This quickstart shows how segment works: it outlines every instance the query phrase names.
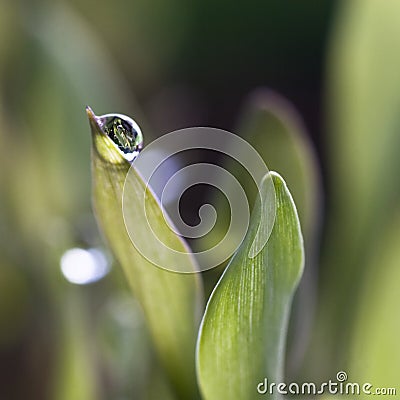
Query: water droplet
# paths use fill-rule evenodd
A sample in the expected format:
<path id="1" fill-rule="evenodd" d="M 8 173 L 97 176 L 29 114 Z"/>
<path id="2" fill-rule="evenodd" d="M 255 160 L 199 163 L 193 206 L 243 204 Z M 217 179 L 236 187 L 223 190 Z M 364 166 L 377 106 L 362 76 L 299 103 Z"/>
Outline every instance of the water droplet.
<path id="1" fill-rule="evenodd" d="M 143 135 L 137 123 L 127 116 L 119 114 L 107 114 L 96 118 L 99 124 L 102 129 L 117 147 L 127 161 L 132 162 L 137 157 L 143 146 Z"/>

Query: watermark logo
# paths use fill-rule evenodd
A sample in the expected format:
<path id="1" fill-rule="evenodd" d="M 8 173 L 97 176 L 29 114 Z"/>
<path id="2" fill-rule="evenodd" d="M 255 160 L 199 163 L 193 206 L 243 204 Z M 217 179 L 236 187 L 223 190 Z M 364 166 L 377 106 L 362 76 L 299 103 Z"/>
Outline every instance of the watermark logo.
<path id="1" fill-rule="evenodd" d="M 348 381 L 348 377 L 346 371 L 339 371 L 336 375 L 336 379 L 330 379 L 327 381 L 318 384 L 311 382 L 305 382 L 300 384 L 296 382 L 284 383 L 269 382 L 268 378 L 264 378 L 264 380 L 257 385 L 257 392 L 262 395 L 272 394 L 289 395 L 300 395 L 304 396 L 329 394 L 334 395 L 378 395 L 393 396 L 397 394 L 397 389 L 394 387 L 374 387 L 370 382 L 361 383 Z"/>
<path id="2" fill-rule="evenodd" d="M 268 206 L 268 215 L 262 216 L 263 220 L 258 222 L 264 229 L 259 229 L 248 256 L 253 258 L 261 251 L 267 242 L 272 230 L 275 218 L 275 195 L 274 186 L 267 167 L 262 158 L 252 146 L 239 136 L 221 129 L 199 127 L 180 130 L 164 135 L 146 146 L 132 162 L 132 166 L 126 177 L 123 196 L 123 212 L 126 229 L 133 244 L 143 256 L 158 267 L 176 272 L 185 273 L 194 272 L 187 267 L 187 254 L 193 255 L 199 266 L 199 271 L 213 268 L 230 258 L 240 245 L 246 234 L 249 226 L 251 205 L 241 184 L 232 172 L 226 168 L 209 162 L 193 162 L 183 166 L 174 163 L 174 157 L 185 152 L 202 151 L 216 152 L 230 158 L 245 170 Z M 159 228 L 152 226 L 149 217 L 148 192 L 149 186 L 161 201 L 163 212 L 164 221 L 168 228 L 185 239 L 195 239 L 204 238 L 214 228 L 217 218 L 217 211 L 212 204 L 202 204 L 198 210 L 198 224 L 193 226 L 186 223 L 180 214 L 180 201 L 185 192 L 199 184 L 212 186 L 221 192 L 228 202 L 230 210 L 230 222 L 227 231 L 217 243 L 211 243 L 209 247 L 195 252 L 188 247 L 184 250 L 175 248 L 169 243 L 165 243 L 157 234 Z M 146 185 L 139 188 L 133 175 L 139 173 Z M 143 199 L 132 208 L 132 199 Z M 177 262 L 181 256 L 183 262 Z M 164 210 L 168 207 L 168 215 Z"/>

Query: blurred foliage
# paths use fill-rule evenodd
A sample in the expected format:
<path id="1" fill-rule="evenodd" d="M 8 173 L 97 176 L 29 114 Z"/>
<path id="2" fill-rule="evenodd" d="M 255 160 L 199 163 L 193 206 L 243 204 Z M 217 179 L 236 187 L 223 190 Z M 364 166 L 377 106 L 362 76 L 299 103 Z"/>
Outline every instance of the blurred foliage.
<path id="1" fill-rule="evenodd" d="M 118 267 L 100 282 L 85 286 L 72 286 L 60 273 L 60 258 L 67 249 L 103 246 L 91 212 L 90 139 L 84 108 L 88 103 L 99 113 L 118 111 L 133 116 L 143 129 L 146 143 L 166 131 L 192 125 L 210 125 L 231 129 L 239 119 L 238 133 L 251 140 L 262 130 L 268 131 L 268 146 L 259 145 L 269 167 L 282 173 L 292 191 L 304 228 L 306 247 L 306 276 L 320 283 L 316 322 L 306 356 L 296 358 L 298 375 L 306 380 L 333 378 L 338 370 L 347 367 L 348 376 L 372 381 L 376 385 L 393 386 L 399 360 L 397 274 L 399 262 L 397 217 L 399 196 L 398 171 L 400 84 L 399 77 L 400 13 L 398 0 L 311 1 L 306 4 L 292 1 L 210 2 L 122 0 L 99 4 L 91 0 L 25 1 L 0 0 L 0 399 L 56 399 L 65 397 L 107 399 L 171 399 L 175 398 L 152 349 L 139 304 L 130 299 L 127 306 L 128 287 Z M 239 116 L 244 96 L 262 86 L 271 87 L 291 100 L 304 118 L 309 134 L 283 101 L 272 99 L 260 114 L 246 105 L 243 117 Z M 322 174 L 326 205 L 322 214 L 318 179 Z M 312 309 L 295 300 L 300 316 Z M 315 145 L 322 168 L 319 172 L 311 144 Z M 325 223 L 321 234 L 317 230 L 320 212 Z M 288 334 L 296 337 L 300 325 L 294 324 Z M 320 250 L 322 254 L 320 265 L 316 262 Z"/>
<path id="2" fill-rule="evenodd" d="M 322 359 L 331 359 L 333 365 L 345 363 L 351 350 L 350 336 L 356 322 L 355 316 L 364 301 L 359 292 L 370 269 L 379 269 L 381 274 L 390 274 L 388 265 L 380 265 L 370 262 L 370 258 L 398 208 L 400 188 L 396 174 L 400 167 L 397 151 L 400 147 L 400 117 L 398 112 L 400 105 L 400 77 L 398 73 L 400 66 L 400 3 L 392 0 L 382 3 L 369 0 L 346 2 L 338 15 L 327 62 L 328 94 L 328 147 L 330 180 L 327 199 L 328 203 L 326 244 L 322 258 L 321 301 L 319 326 L 317 332 L 320 350 L 312 353 L 319 358 L 314 363 L 319 365 Z"/>
<path id="3" fill-rule="evenodd" d="M 96 369 L 93 368 L 94 362 L 93 358 L 95 354 L 93 347 L 93 341 L 88 340 L 89 330 L 86 325 L 90 322 L 87 306 L 74 291 L 70 296 L 66 296 L 65 300 L 65 311 L 61 314 L 64 319 L 61 324 L 61 336 L 59 342 L 60 350 L 58 354 L 57 365 L 57 372 L 54 379 L 54 389 L 53 398 L 59 400 L 65 400 L 73 398 L 79 400 L 93 400 L 99 398 L 100 385 L 97 381 Z"/>
<path id="4" fill-rule="evenodd" d="M 352 335 L 349 348 L 349 370 L 352 374 L 351 379 L 363 382 L 370 382 L 376 387 L 386 388 L 395 387 L 398 382 L 398 372 L 400 368 L 400 348 L 398 342 L 400 331 L 400 320 L 398 316 L 398 309 L 400 302 L 400 271 L 399 267 L 400 251 L 398 244 L 400 235 L 400 226 L 399 211 L 397 211 L 388 227 L 383 232 L 377 240 L 377 245 L 373 249 L 367 268 L 365 280 L 360 289 L 360 301 L 359 310 L 355 318 L 355 328 Z M 398 396 L 387 396 L 386 398 L 396 398 Z"/>

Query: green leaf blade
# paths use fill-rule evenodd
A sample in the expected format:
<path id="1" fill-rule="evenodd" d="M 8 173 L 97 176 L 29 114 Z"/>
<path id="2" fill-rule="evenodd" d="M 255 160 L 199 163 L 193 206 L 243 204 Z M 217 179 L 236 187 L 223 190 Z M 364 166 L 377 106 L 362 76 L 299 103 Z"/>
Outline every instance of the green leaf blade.
<path id="1" fill-rule="evenodd" d="M 93 192 L 93 200 L 96 217 L 106 240 L 123 269 L 134 294 L 140 303 L 146 316 L 147 324 L 161 361 L 179 397 L 183 399 L 193 399 L 197 390 L 194 366 L 194 353 L 202 295 L 201 281 L 198 274 L 178 274 L 157 267 L 140 254 L 131 241 L 125 226 L 122 203 L 125 180 L 131 166 L 118 151 L 110 139 L 101 131 L 94 116 L 89 109 L 88 113 L 93 135 L 92 162 Z M 181 250 L 186 249 L 185 243 L 166 226 L 158 200 L 147 189 L 146 194 L 146 209 L 150 211 L 147 217 L 153 220 L 154 226 L 159 227 L 158 235 L 161 240 Z M 135 207 L 143 201 L 143 195 L 146 185 L 138 173 L 132 170 L 129 174 L 130 186 L 138 188 L 137 192 L 130 191 L 129 205 Z M 195 261 L 189 254 L 185 260 L 187 264 L 186 270 L 196 271 Z M 178 261 L 183 262 L 181 256 Z M 169 263 L 174 262 L 170 258 Z"/>
<path id="2" fill-rule="evenodd" d="M 253 213 L 251 226 L 245 240 L 225 271 L 209 300 L 198 338 L 197 357 L 197 372 L 202 394 L 206 400 L 229 398 L 248 400 L 262 396 L 257 393 L 257 385 L 266 377 L 271 381 L 282 382 L 285 341 L 289 314 L 292 297 L 302 273 L 304 261 L 303 242 L 297 212 L 290 194 L 283 179 L 277 173 L 271 173 L 276 192 L 276 216 L 275 223 L 270 239 L 262 251 L 255 258 L 249 258 L 248 254 L 258 229 L 264 228 L 257 223 L 261 220 L 261 213 L 267 213 L 268 204 L 258 202 Z"/>

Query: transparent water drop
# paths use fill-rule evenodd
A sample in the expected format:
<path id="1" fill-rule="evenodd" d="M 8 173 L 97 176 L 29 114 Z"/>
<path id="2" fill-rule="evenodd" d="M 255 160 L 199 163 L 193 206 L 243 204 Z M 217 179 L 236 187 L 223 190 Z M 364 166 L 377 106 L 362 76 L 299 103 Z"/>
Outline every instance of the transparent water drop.
<path id="1" fill-rule="evenodd" d="M 134 120 L 127 116 L 120 114 L 108 114 L 97 117 L 99 125 L 103 131 L 113 142 L 127 161 L 132 162 L 137 157 L 143 146 L 143 136 L 140 128 Z"/>

